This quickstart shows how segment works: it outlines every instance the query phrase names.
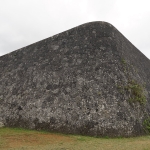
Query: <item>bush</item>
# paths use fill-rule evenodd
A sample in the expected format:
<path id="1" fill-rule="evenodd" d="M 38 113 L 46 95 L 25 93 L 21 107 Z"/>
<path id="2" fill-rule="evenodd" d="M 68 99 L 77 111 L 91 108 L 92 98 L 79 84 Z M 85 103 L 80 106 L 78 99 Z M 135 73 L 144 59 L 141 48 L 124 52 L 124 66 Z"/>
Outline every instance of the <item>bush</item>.
<path id="1" fill-rule="evenodd" d="M 125 88 L 127 91 L 131 93 L 131 99 L 130 97 L 129 102 L 139 102 L 141 104 L 145 104 L 146 100 L 146 98 L 144 94 L 143 87 L 137 83 L 133 80 L 132 81 L 131 80 Z"/>
<path id="2" fill-rule="evenodd" d="M 149 134 L 150 134 L 150 117 L 146 119 L 145 119 L 143 123 L 145 131 Z"/>

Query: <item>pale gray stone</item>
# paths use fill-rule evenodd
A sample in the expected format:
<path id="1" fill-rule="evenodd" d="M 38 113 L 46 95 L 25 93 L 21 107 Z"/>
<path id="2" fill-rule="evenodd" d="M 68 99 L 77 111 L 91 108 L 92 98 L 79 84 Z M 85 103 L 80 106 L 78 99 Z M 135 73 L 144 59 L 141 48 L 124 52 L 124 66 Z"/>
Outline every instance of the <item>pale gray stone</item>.
<path id="1" fill-rule="evenodd" d="M 0 128 L 4 127 L 4 125 L 1 121 L 0 124 Z"/>
<path id="2" fill-rule="evenodd" d="M 134 46 L 114 27 L 108 23 L 104 22 L 91 22 L 79 26 L 54 36 L 30 45 L 8 54 L 0 57 L 0 122 L 8 127 L 22 127 L 31 129 L 46 130 L 58 132 L 77 134 L 96 136 L 135 136 L 145 134 L 145 129 L 143 123 L 150 115 L 150 60 L 148 59 Z M 142 87 L 146 101 L 144 105 L 143 105 L 138 102 L 130 103 L 130 98 L 132 98 L 135 93 L 130 89 L 136 86 L 129 86 L 131 81 L 136 81 L 136 83 Z"/>

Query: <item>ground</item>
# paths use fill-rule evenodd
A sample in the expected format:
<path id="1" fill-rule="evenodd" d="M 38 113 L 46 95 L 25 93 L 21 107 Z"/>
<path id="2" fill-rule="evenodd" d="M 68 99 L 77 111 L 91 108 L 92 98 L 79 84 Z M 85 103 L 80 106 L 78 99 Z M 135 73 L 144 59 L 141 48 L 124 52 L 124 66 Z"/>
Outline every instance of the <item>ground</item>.
<path id="1" fill-rule="evenodd" d="M 52 133 L 41 131 L 35 131 L 22 129 L 14 128 L 0 128 L 0 150 L 149 150 L 150 148 L 150 136 L 146 136 L 130 138 L 107 138 L 109 137 L 101 138 L 89 137 L 85 136 L 75 135 L 65 135 L 56 133 Z"/>

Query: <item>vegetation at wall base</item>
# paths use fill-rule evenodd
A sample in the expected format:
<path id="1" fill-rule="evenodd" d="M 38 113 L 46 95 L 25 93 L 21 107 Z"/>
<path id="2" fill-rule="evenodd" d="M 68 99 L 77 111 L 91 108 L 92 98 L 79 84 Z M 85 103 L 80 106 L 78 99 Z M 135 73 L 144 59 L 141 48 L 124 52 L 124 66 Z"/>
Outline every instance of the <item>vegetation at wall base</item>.
<path id="1" fill-rule="evenodd" d="M 148 118 L 144 120 L 143 125 L 145 130 L 147 134 L 150 134 L 150 117 L 148 117 Z"/>

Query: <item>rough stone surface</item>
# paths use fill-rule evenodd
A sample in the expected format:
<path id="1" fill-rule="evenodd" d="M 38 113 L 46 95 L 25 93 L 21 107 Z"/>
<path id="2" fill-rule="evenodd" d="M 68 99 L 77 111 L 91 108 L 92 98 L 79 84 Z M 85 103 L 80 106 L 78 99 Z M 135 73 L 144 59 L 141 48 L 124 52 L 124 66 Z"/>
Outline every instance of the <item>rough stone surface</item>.
<path id="1" fill-rule="evenodd" d="M 135 47 L 114 27 L 110 24 L 105 22 L 92 22 L 90 23 L 84 24 L 54 36 L 20 49 L 4 56 L 0 57 L 0 122 L 3 122 L 5 126 L 14 127 L 22 127 L 32 129 L 41 129 L 60 132 L 96 136 L 133 136 L 145 134 L 144 133 L 143 121 L 149 116 L 150 112 L 150 61 Z M 143 94 L 147 100 L 143 105 L 138 102 L 132 102 L 128 101 L 134 96 L 132 92 L 126 88 L 131 81 L 134 81 L 143 88 Z"/>
<path id="2" fill-rule="evenodd" d="M 4 125 L 1 121 L 0 124 L 0 128 L 4 127 Z"/>

